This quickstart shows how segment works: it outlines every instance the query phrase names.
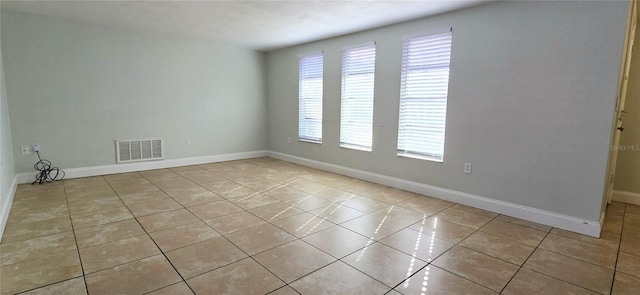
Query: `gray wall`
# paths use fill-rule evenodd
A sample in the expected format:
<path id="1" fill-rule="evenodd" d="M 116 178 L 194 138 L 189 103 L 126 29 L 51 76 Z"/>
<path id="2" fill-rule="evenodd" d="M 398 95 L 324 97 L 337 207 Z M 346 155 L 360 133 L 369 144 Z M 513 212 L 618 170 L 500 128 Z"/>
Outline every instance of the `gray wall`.
<path id="1" fill-rule="evenodd" d="M 0 120 L 0 220 L 0 238 L 2 235 L 5 224 L 5 220 L 8 216 L 8 212 L 10 205 L 9 200 L 15 174 L 14 160 L 14 156 L 12 148 L 12 143 L 10 127 L 9 112 L 8 108 L 5 81 L 3 59 L 2 51 L 0 45 Z"/>
<path id="2" fill-rule="evenodd" d="M 62 168 L 80 167 L 115 164 L 114 139 L 131 139 L 147 137 L 165 137 L 165 157 L 170 159 L 259 150 L 266 149 L 266 98 L 265 53 L 224 44 L 154 35 L 75 23 L 51 18 L 2 10 L 2 41 L 13 141 L 17 172 L 31 172 L 37 159 L 35 155 L 21 156 L 18 146 L 39 143 L 42 148 L 42 156 Z M 185 138 L 192 138 L 192 146 L 185 146 Z"/>
<path id="3" fill-rule="evenodd" d="M 626 114 L 623 113 L 625 130 L 622 132 L 619 145 L 625 149 L 619 151 L 616 165 L 614 188 L 616 190 L 640 194 L 640 115 L 640 49 L 640 25 L 636 29 L 635 46 L 636 50 L 633 53 L 630 70 L 628 83 L 627 96 L 625 106 Z"/>
<path id="4" fill-rule="evenodd" d="M 275 151 L 419 182 L 594 221 L 599 221 L 604 188 L 611 124 L 628 8 L 627 2 L 555 1 L 522 1 L 518 2 L 497 2 L 460 11 L 346 36 L 268 52 L 268 149 Z M 400 85 L 401 41 L 403 36 L 422 32 L 439 31 L 453 26 L 453 40 L 444 164 L 395 156 Z M 341 67 L 341 47 L 369 42 L 377 41 L 377 55 L 374 118 L 374 144 L 372 153 L 339 148 L 339 130 Z M 288 145 L 287 137 L 297 138 L 297 54 L 325 50 L 324 104 L 324 132 L 322 145 L 293 141 Z M 468 175 L 463 173 L 464 162 L 473 163 L 473 173 Z"/>

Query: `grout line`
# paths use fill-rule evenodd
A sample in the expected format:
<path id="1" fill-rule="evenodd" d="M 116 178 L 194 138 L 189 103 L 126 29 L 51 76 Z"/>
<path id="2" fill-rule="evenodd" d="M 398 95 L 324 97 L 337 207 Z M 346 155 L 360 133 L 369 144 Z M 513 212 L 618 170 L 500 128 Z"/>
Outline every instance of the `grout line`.
<path id="1" fill-rule="evenodd" d="M 138 224 L 146 234 L 149 239 L 155 244 L 157 248 L 167 261 L 173 268 L 182 280 L 186 285 L 186 282 L 184 278 L 177 269 L 174 264 L 170 261 L 166 255 L 159 246 L 155 240 L 151 237 L 149 233 L 142 225 L 138 219 L 138 217 L 134 215 L 131 211 L 128 206 L 124 205 L 134 218 Z M 117 192 L 109 182 L 104 178 L 105 181 L 118 197 L 123 204 L 124 203 Z M 141 177 L 149 181 L 144 175 L 138 173 Z M 133 261 L 127 262 L 128 263 L 136 262 L 142 259 L 138 259 Z M 195 293 L 187 283 L 187 285 L 194 294 Z M 181 206 L 183 204 L 177 203 Z M 166 285 L 161 288 L 167 287 Z M 149 292 L 156 291 L 153 290 Z M 175 209 L 178 210 L 180 209 Z"/>
<path id="2" fill-rule="evenodd" d="M 618 242 L 618 246 L 616 258 L 614 266 L 613 274 L 611 283 L 610 292 L 609 294 L 613 294 L 613 290 L 616 278 L 618 261 L 620 257 L 621 248 L 623 231 L 624 231 L 624 226 L 625 222 L 624 221 L 627 213 L 626 210 L 626 205 L 627 204 L 623 203 L 624 205 L 622 222 L 621 226 L 620 237 Z"/>
<path id="3" fill-rule="evenodd" d="M 82 273 L 82 277 L 85 285 L 85 290 L 89 295 L 88 285 L 86 281 L 85 271 L 84 270 L 84 266 L 82 262 L 82 258 L 80 254 L 80 250 L 77 239 L 74 225 L 71 216 L 71 212 L 69 208 L 69 202 L 67 194 L 67 188 L 65 184 L 64 179 L 62 183 L 64 193 L 65 195 L 65 200 L 67 208 L 69 215 L 69 221 L 71 225 L 72 232 L 76 246 L 76 249 Z"/>

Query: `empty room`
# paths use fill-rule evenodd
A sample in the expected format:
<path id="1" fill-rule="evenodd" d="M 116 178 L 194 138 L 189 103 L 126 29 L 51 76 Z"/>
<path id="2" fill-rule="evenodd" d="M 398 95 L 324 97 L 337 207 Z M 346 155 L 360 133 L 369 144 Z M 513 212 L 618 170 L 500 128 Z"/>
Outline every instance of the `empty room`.
<path id="1" fill-rule="evenodd" d="M 1 0 L 0 5 L 0 69 L 2 74 L 0 116 L 0 295 L 9 294 L 463 294 L 640 294 L 640 56 L 634 42 L 640 34 L 638 0 L 584 1 L 449 0 L 383 1 L 49 1 Z"/>

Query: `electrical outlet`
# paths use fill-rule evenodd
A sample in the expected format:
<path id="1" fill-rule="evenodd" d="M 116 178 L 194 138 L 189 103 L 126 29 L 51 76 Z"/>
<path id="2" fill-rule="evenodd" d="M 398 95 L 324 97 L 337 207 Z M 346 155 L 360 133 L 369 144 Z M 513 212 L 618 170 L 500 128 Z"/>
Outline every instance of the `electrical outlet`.
<path id="1" fill-rule="evenodd" d="M 464 166 L 464 173 L 470 174 L 471 173 L 472 165 L 471 163 L 465 163 Z"/>
<path id="2" fill-rule="evenodd" d="M 24 155 L 29 155 L 30 153 L 30 151 L 29 146 L 21 146 L 21 154 Z"/>
<path id="3" fill-rule="evenodd" d="M 186 146 L 190 146 L 191 144 L 191 140 L 192 139 L 189 138 L 185 139 L 185 144 Z"/>
<path id="4" fill-rule="evenodd" d="M 39 152 L 41 149 L 39 144 L 34 144 L 33 143 L 32 148 L 34 152 Z"/>
<path id="5" fill-rule="evenodd" d="M 288 137 L 287 142 L 290 143 L 291 143 L 291 137 Z"/>

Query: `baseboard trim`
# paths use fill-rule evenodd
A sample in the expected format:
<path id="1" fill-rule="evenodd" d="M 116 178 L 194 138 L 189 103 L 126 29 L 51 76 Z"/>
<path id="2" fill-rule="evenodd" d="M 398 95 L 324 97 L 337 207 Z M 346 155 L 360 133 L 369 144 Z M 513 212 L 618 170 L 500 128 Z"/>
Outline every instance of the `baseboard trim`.
<path id="1" fill-rule="evenodd" d="M 18 183 L 18 178 L 15 174 L 12 184 L 5 202 L 2 205 L 2 210 L 0 213 L 0 240 L 1 242 L 3 236 L 4 230 L 7 224 L 7 222 L 17 187 Z"/>
<path id="2" fill-rule="evenodd" d="M 213 155 L 208 156 L 161 160 L 155 161 L 130 163 L 88 167 L 84 167 L 64 169 L 65 173 L 65 179 L 77 178 L 104 175 L 140 171 L 169 168 L 183 166 L 203 164 L 226 161 L 238 160 L 261 157 L 266 157 L 267 151 L 261 151 L 254 151 L 237 153 Z M 28 173 L 20 173 L 16 175 L 18 183 L 31 183 L 35 178 L 35 173 L 30 172 Z"/>
<path id="3" fill-rule="evenodd" d="M 615 201 L 627 203 L 631 204 L 640 205 L 640 194 L 631 192 L 614 190 L 612 196 L 612 200 Z"/>
<path id="4" fill-rule="evenodd" d="M 575 232 L 599 238 L 601 227 L 600 221 L 595 221 L 585 220 L 575 217 L 529 207 L 453 190 L 370 172 L 346 167 L 286 154 L 272 151 L 268 151 L 267 156 L 286 161 L 364 180 L 437 198 L 502 214 L 542 224 Z"/>

